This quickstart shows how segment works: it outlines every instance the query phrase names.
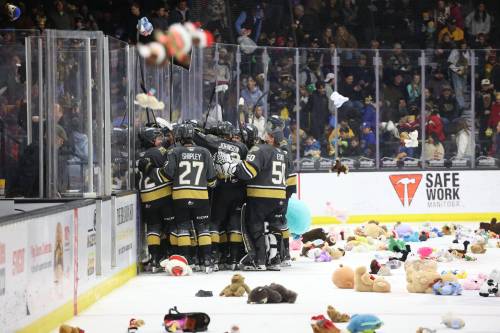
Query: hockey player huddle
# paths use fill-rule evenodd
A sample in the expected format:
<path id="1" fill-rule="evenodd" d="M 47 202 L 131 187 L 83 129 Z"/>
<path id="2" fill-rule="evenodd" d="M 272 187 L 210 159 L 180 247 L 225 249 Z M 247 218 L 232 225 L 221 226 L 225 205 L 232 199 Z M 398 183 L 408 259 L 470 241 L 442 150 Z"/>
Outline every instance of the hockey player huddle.
<path id="1" fill-rule="evenodd" d="M 153 272 L 161 271 L 160 262 L 174 254 L 184 256 L 193 270 L 209 272 L 226 269 L 259 270 L 280 270 L 280 266 L 290 266 L 289 242 L 290 234 L 285 220 L 288 200 L 296 188 L 296 177 L 288 143 L 284 138 L 282 121 L 273 117 L 267 122 L 265 140 L 260 141 L 256 127 L 248 124 L 239 129 L 234 128 L 230 122 L 221 122 L 215 128 L 202 129 L 196 121 L 190 121 L 167 128 L 147 128 L 140 133 L 141 141 L 149 148 L 141 154 L 137 162 L 140 178 L 139 183 L 142 208 L 142 220 L 146 225 L 147 242 L 150 259 L 145 267 Z"/>

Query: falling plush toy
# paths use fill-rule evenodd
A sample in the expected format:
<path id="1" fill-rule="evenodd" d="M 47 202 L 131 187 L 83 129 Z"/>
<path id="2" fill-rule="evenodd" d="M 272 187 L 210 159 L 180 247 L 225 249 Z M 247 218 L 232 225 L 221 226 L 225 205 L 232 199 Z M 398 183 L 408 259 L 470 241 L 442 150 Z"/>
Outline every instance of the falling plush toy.
<path id="1" fill-rule="evenodd" d="M 349 322 L 350 318 L 351 317 L 347 314 L 341 313 L 334 308 L 333 306 L 329 305 L 327 308 L 327 314 L 331 321 L 335 323 L 338 323 Z"/>
<path id="2" fill-rule="evenodd" d="M 131 318 L 129 322 L 129 326 L 127 332 L 130 333 L 134 333 L 138 332 L 140 327 L 144 326 L 145 324 L 144 320 Z"/>
<path id="3" fill-rule="evenodd" d="M 333 172 L 337 172 L 338 177 L 341 173 L 347 174 L 349 171 L 349 169 L 347 165 L 343 165 L 338 158 L 333 166 L 332 165 L 331 171 Z"/>
<path id="4" fill-rule="evenodd" d="M 152 110 L 163 110 L 165 106 L 163 102 L 158 101 L 158 100 L 154 95 L 156 91 L 152 89 L 146 94 L 142 93 L 136 95 L 136 99 L 134 103 L 137 105 L 141 106 L 143 108 L 148 108 Z"/>
<path id="5" fill-rule="evenodd" d="M 245 293 L 249 294 L 251 290 L 250 289 L 246 283 L 245 285 L 245 279 L 242 275 L 238 274 L 234 274 L 231 279 L 231 284 L 227 286 L 221 291 L 219 295 L 221 296 L 230 297 L 242 297 Z"/>
<path id="6" fill-rule="evenodd" d="M 377 316 L 369 314 L 356 314 L 352 316 L 350 321 L 347 327 L 348 332 L 351 333 L 375 332 L 375 330 L 380 328 L 384 324 Z"/>
<path id="7" fill-rule="evenodd" d="M 446 327 L 454 329 L 460 329 L 464 327 L 465 325 L 465 323 L 462 318 L 456 317 L 450 313 L 449 313 L 442 316 L 442 322 Z"/>

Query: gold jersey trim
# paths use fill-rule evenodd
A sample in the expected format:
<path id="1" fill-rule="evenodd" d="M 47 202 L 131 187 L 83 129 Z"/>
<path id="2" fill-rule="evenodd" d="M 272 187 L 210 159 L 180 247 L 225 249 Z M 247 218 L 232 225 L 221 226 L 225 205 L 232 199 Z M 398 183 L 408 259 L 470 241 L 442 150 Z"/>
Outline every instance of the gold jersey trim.
<path id="1" fill-rule="evenodd" d="M 271 189 L 251 188 L 247 188 L 247 196 L 250 197 L 266 198 L 279 199 L 285 199 L 286 197 L 286 191 L 283 189 Z"/>
<path id="2" fill-rule="evenodd" d="M 172 195 L 173 200 L 188 199 L 201 199 L 208 200 L 208 191 L 205 189 L 201 190 L 187 189 L 174 189 Z"/>
<path id="3" fill-rule="evenodd" d="M 169 186 L 165 187 L 148 192 L 142 193 L 140 195 L 141 200 L 143 203 L 148 202 L 150 202 L 167 197 L 172 195 L 172 188 Z"/>

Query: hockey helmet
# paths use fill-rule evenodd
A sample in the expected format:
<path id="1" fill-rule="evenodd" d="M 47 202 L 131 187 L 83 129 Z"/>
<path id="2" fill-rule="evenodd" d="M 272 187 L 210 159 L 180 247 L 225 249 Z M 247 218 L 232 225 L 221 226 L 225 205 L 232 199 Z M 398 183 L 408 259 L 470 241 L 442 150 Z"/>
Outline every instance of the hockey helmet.
<path id="1" fill-rule="evenodd" d="M 182 142 L 189 141 L 193 140 L 194 134 L 194 128 L 192 124 L 188 123 L 184 123 L 177 126 L 175 133 L 176 137 L 176 139 Z"/>
<path id="2" fill-rule="evenodd" d="M 161 129 L 154 127 L 144 127 L 146 128 L 141 128 L 139 132 L 139 137 L 143 146 L 147 148 L 154 146 L 155 141 L 157 137 L 162 136 L 162 132 Z"/>
<path id="3" fill-rule="evenodd" d="M 218 134 L 223 137 L 231 136 L 232 135 L 234 130 L 234 126 L 228 121 L 218 122 Z"/>
<path id="4" fill-rule="evenodd" d="M 243 133 L 246 133 L 246 138 L 244 138 L 244 143 L 250 148 L 254 145 L 258 143 L 259 139 L 258 132 L 258 130 L 256 126 L 252 124 L 245 124 L 243 128 Z"/>

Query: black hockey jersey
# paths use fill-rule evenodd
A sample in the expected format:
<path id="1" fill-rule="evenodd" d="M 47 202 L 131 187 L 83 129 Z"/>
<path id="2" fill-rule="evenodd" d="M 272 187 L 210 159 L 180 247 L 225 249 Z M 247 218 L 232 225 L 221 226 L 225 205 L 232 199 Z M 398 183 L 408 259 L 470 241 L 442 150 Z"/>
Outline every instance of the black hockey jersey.
<path id="1" fill-rule="evenodd" d="M 286 182 L 286 187 L 287 199 L 294 193 L 296 193 L 297 189 L 297 175 L 295 171 L 294 159 L 291 152 L 291 148 L 287 140 L 280 141 L 280 148 L 286 155 L 286 160 L 288 171 L 288 176 Z"/>
<path id="2" fill-rule="evenodd" d="M 167 149 L 163 147 L 155 147 L 147 149 L 147 151 L 140 155 L 140 158 L 148 158 L 151 162 L 153 166 L 148 174 L 144 174 L 140 171 L 140 175 L 139 186 L 141 202 L 146 203 L 154 201 L 171 196 L 172 192 L 171 183 L 159 174 L 158 168 L 162 168 L 167 159 Z"/>
<path id="3" fill-rule="evenodd" d="M 248 180 L 247 185 L 247 197 L 261 198 L 282 199 L 286 199 L 286 180 L 288 175 L 286 155 L 281 149 L 267 144 L 259 144 L 251 148 L 247 155 L 246 160 L 239 164 L 236 168 L 235 175 L 242 180 Z"/>
<path id="4" fill-rule="evenodd" d="M 215 186 L 216 178 L 212 157 L 210 153 L 206 148 L 197 146 L 178 146 L 168 152 L 167 162 L 163 169 L 162 173 L 173 183 L 172 192 L 172 196 L 173 200 L 179 200 L 183 199 L 194 200 L 208 200 L 208 193 L 207 188 Z"/>
<path id="5" fill-rule="evenodd" d="M 231 156 L 232 161 L 237 162 L 245 159 L 248 152 L 246 145 L 240 142 L 235 142 L 223 139 L 214 135 L 195 132 L 194 141 L 197 145 L 207 148 L 213 155 L 220 153 L 226 154 Z M 241 181 L 236 177 L 228 177 L 216 168 L 216 172 L 218 180 L 217 185 L 218 187 L 241 186 Z"/>

